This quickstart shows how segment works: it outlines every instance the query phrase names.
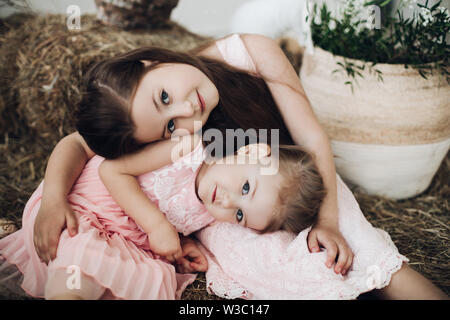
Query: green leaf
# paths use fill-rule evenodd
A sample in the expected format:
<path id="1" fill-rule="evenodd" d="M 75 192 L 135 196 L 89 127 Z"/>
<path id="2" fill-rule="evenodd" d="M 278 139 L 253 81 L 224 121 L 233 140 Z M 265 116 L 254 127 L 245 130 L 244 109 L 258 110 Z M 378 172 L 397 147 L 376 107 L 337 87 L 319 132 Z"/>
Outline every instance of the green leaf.
<path id="1" fill-rule="evenodd" d="M 391 2 L 391 0 L 387 0 L 385 1 L 378 6 L 383 7 L 385 6 Z"/>
<path id="2" fill-rule="evenodd" d="M 439 2 L 432 6 L 430 9 L 431 12 L 435 11 L 439 6 L 440 6 L 441 2 L 440 0 Z"/>

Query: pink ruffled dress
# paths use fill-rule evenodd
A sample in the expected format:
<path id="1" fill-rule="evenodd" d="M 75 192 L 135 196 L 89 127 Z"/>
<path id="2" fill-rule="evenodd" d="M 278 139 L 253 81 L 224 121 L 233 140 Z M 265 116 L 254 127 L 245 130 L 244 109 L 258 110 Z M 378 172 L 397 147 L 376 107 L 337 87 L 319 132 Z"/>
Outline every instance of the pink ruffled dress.
<path id="1" fill-rule="evenodd" d="M 325 266 L 326 252 L 310 253 L 307 244 L 307 238 L 310 228 L 301 232 L 298 236 L 282 231 L 261 235 L 253 231 L 234 224 L 216 222 L 198 231 L 196 235 L 203 245 L 209 265 L 206 275 L 208 291 L 224 298 L 265 299 L 353 299 L 364 293 L 376 288 L 380 289 L 388 285 L 393 274 L 400 269 L 403 263 L 409 260 L 400 254 L 389 236 L 385 231 L 373 227 L 365 218 L 355 198 L 350 190 L 337 173 L 337 181 L 339 229 L 354 253 L 353 265 L 346 276 L 338 275 Z M 215 43 L 226 61 L 236 67 L 255 73 L 256 68 L 239 34 L 234 34 Z"/>
<path id="2" fill-rule="evenodd" d="M 182 292 L 186 286 L 195 280 L 195 274 L 177 274 L 174 266 L 150 251 L 147 234 L 117 205 L 103 184 L 98 174 L 98 168 L 103 158 L 95 155 L 87 164 L 69 194 L 68 200 L 78 219 L 78 235 L 70 237 L 67 230 L 62 231 L 58 247 L 56 259 L 50 262 L 48 266 L 39 260 L 33 242 L 33 231 L 34 223 L 41 201 L 43 181 L 28 201 L 24 210 L 21 229 L 14 233 L 0 240 L 0 259 L 7 259 L 3 263 L 3 270 L 6 263 L 16 265 L 22 274 L 22 287 L 25 292 L 34 297 L 44 297 L 44 291 L 48 273 L 59 268 L 66 270 L 71 266 L 78 266 L 83 273 L 93 278 L 109 292 L 104 296 L 110 299 L 173 299 L 180 298 Z M 195 179 L 203 159 L 203 149 L 200 143 L 192 152 L 173 163 L 155 171 L 147 173 L 138 177 L 140 185 L 150 199 L 165 213 L 167 218 L 176 228 L 178 232 L 187 235 L 211 223 L 214 219 L 206 210 L 195 194 Z"/>

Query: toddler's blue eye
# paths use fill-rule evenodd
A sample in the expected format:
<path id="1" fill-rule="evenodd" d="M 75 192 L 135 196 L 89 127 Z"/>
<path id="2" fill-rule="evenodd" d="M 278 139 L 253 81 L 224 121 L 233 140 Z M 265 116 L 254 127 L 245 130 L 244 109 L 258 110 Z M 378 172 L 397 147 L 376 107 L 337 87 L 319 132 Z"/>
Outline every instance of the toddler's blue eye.
<path id="1" fill-rule="evenodd" d="M 175 125 L 173 120 L 169 120 L 167 127 L 167 128 L 170 133 L 174 133 L 173 132 L 175 129 Z"/>
<path id="2" fill-rule="evenodd" d="M 164 104 L 168 104 L 169 102 L 168 100 L 167 102 L 165 101 L 166 99 L 169 100 L 169 97 L 166 91 L 164 90 L 162 90 L 161 95 L 161 99 Z"/>
<path id="3" fill-rule="evenodd" d="M 236 220 L 239 222 L 241 222 L 243 218 L 244 215 L 242 211 L 240 210 L 242 209 L 238 209 L 236 213 Z"/>
<path id="4" fill-rule="evenodd" d="M 244 195 L 248 194 L 249 190 L 250 190 L 250 186 L 248 182 L 248 180 L 243 186 L 242 190 L 242 194 Z"/>

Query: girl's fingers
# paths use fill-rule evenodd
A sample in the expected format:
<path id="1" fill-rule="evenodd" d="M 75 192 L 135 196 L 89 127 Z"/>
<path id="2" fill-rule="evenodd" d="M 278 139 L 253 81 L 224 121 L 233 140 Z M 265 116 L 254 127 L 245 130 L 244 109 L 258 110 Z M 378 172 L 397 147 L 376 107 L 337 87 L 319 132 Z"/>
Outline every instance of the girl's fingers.
<path id="1" fill-rule="evenodd" d="M 41 261 L 42 262 L 44 262 L 42 253 L 40 248 L 41 246 L 40 242 L 38 241 L 39 242 L 35 242 L 35 249 L 37 254 Z"/>
<path id="2" fill-rule="evenodd" d="M 186 253 L 185 255 L 181 247 L 181 246 L 171 255 L 174 261 L 177 261 L 185 257 L 186 255 Z"/>
<path id="3" fill-rule="evenodd" d="M 48 252 L 48 258 L 47 262 L 49 262 L 55 259 L 56 257 L 57 249 L 57 245 L 51 245 L 53 246 L 48 249 L 49 254 Z"/>
<path id="4" fill-rule="evenodd" d="M 347 262 L 344 268 L 343 274 L 345 275 L 347 273 L 351 266 L 353 262 L 353 257 L 354 257 L 353 253 L 350 253 L 349 258 L 348 257 Z"/>
<path id="5" fill-rule="evenodd" d="M 78 229 L 76 216 L 71 212 L 65 215 L 66 217 L 66 223 L 69 234 L 72 237 L 76 235 Z"/>
<path id="6" fill-rule="evenodd" d="M 36 253 L 42 262 L 44 257 L 42 247 L 43 245 L 40 237 L 34 236 L 33 240 Z"/>
<path id="7" fill-rule="evenodd" d="M 33 241 L 34 245 L 36 253 L 37 253 L 40 258 L 40 241 L 35 237 L 34 236 Z"/>
<path id="8" fill-rule="evenodd" d="M 335 260 L 337 253 L 338 248 L 337 247 L 333 242 L 333 244 L 329 243 L 325 243 L 324 245 L 327 250 L 327 258 L 326 265 L 329 269 L 332 266 Z"/>
<path id="9" fill-rule="evenodd" d="M 174 255 L 174 259 L 177 260 L 181 258 L 183 258 L 184 254 L 183 256 L 183 252 L 181 248 L 180 246 L 180 248 Z"/>
<path id="10" fill-rule="evenodd" d="M 45 249 L 47 248 L 43 248 L 42 257 L 43 262 L 46 264 L 48 264 L 50 260 L 49 253 L 48 255 L 48 250 Z"/>
<path id="11" fill-rule="evenodd" d="M 187 259 L 183 257 L 184 258 L 179 259 L 177 262 L 180 267 L 180 270 L 182 270 L 182 273 L 189 272 L 191 272 L 190 263 Z"/>
<path id="12" fill-rule="evenodd" d="M 183 257 L 179 259 L 178 258 L 177 263 L 181 265 L 182 263 L 183 265 L 187 262 L 189 261 L 185 258 Z"/>
<path id="13" fill-rule="evenodd" d="M 47 264 L 49 263 L 50 259 L 47 248 L 44 245 L 43 250 L 41 253 L 41 256 L 44 263 Z"/>
<path id="14" fill-rule="evenodd" d="M 207 271 L 207 265 L 206 265 L 203 263 L 201 263 L 191 262 L 190 265 L 195 271 L 203 272 Z"/>
<path id="15" fill-rule="evenodd" d="M 194 261 L 194 263 L 201 266 L 201 270 L 198 271 L 206 271 L 208 268 L 208 262 L 206 258 L 203 254 L 200 254 Z"/>
<path id="16" fill-rule="evenodd" d="M 56 258 L 56 245 L 54 245 L 54 241 L 52 240 L 47 240 L 47 243 L 45 249 L 45 254 L 47 263 L 54 259 L 55 256 Z"/>
<path id="17" fill-rule="evenodd" d="M 311 253 L 312 252 L 319 252 L 319 244 L 317 238 L 316 233 L 313 232 L 312 234 L 310 231 L 308 238 L 308 247 Z"/>
<path id="18" fill-rule="evenodd" d="M 63 231 L 59 229 L 54 233 L 49 234 L 50 237 L 46 239 L 46 246 L 47 262 L 51 262 L 50 261 L 55 259 L 56 257 L 58 244 L 59 242 L 59 235 Z"/>
<path id="19" fill-rule="evenodd" d="M 39 251 L 39 242 L 40 242 L 36 235 L 34 235 L 33 239 L 33 243 L 36 251 L 38 254 L 38 256 L 40 256 Z"/>
<path id="20" fill-rule="evenodd" d="M 44 238 L 40 241 L 39 246 L 39 255 L 41 259 L 41 261 L 47 264 L 48 264 L 49 260 L 48 250 L 47 246 L 47 242 L 46 238 Z"/>
<path id="21" fill-rule="evenodd" d="M 200 254 L 196 246 L 189 246 L 184 250 L 184 254 L 189 256 L 190 257 L 194 259 L 198 257 Z"/>
<path id="22" fill-rule="evenodd" d="M 338 260 L 335 267 L 335 272 L 338 274 L 342 272 L 347 262 L 348 258 L 348 251 L 340 247 L 339 248 L 339 253 Z"/>

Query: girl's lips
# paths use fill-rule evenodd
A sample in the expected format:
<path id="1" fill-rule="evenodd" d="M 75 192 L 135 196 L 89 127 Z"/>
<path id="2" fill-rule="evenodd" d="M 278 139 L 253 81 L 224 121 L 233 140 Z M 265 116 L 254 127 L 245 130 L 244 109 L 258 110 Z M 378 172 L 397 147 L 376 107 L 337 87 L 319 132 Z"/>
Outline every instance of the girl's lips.
<path id="1" fill-rule="evenodd" d="M 212 197 L 212 203 L 214 203 L 216 196 L 216 194 L 217 186 L 216 186 L 213 192 Z"/>
<path id="2" fill-rule="evenodd" d="M 197 90 L 198 99 L 199 103 L 202 113 L 204 112 L 205 108 L 205 102 L 203 98 Z"/>

